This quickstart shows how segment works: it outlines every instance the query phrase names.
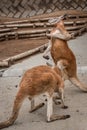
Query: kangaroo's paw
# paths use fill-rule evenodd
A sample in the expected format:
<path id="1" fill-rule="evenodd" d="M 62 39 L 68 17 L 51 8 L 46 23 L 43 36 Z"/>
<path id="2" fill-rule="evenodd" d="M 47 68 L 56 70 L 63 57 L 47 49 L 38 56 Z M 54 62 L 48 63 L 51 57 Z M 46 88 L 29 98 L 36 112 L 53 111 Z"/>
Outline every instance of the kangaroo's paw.
<path id="1" fill-rule="evenodd" d="M 47 60 L 49 60 L 50 59 L 48 55 L 44 56 L 46 55 L 43 55 L 43 58 Z"/>

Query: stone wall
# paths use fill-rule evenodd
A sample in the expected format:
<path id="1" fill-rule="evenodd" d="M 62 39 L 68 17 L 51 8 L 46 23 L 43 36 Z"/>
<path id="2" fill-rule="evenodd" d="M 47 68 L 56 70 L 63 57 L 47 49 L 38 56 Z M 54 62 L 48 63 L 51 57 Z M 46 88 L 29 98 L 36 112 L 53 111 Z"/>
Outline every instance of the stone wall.
<path id="1" fill-rule="evenodd" d="M 4 16 L 18 18 L 24 18 L 40 14 L 48 13 L 59 10 L 74 9 L 87 11 L 87 0 L 0 0 L 0 16 Z"/>

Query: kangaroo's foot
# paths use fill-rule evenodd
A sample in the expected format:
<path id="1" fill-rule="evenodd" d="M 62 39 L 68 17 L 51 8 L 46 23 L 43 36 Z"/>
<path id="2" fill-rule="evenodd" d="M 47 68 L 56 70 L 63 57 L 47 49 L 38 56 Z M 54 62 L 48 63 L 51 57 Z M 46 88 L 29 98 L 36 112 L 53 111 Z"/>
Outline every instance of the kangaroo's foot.
<path id="1" fill-rule="evenodd" d="M 58 120 L 63 120 L 71 117 L 69 116 L 71 115 L 60 115 L 62 116 L 56 115 L 52 115 L 50 118 L 50 120 L 46 122 L 50 122 Z"/>
<path id="2" fill-rule="evenodd" d="M 48 55 L 43 55 L 43 58 L 47 60 L 49 60 L 50 59 Z"/>

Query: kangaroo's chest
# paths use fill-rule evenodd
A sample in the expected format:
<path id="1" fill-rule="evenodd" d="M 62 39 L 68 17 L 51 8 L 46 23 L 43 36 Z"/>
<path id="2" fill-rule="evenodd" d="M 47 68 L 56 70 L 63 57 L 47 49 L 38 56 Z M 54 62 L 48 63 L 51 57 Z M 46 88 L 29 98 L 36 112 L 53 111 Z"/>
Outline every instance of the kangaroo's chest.
<path id="1" fill-rule="evenodd" d="M 76 60 L 74 55 L 70 48 L 68 47 L 67 42 L 62 41 L 64 40 L 57 40 L 59 39 L 55 40 L 52 42 L 51 51 L 51 55 L 55 63 L 58 63 L 56 62 L 62 59 L 65 59 L 69 61 L 71 64 L 71 62 L 75 62 L 75 60 Z"/>
<path id="2" fill-rule="evenodd" d="M 58 44 L 54 44 L 53 46 L 52 44 L 51 52 L 52 56 L 62 58 L 62 57 L 66 57 L 70 55 L 70 51 L 69 48 L 66 47 L 62 45 Z"/>

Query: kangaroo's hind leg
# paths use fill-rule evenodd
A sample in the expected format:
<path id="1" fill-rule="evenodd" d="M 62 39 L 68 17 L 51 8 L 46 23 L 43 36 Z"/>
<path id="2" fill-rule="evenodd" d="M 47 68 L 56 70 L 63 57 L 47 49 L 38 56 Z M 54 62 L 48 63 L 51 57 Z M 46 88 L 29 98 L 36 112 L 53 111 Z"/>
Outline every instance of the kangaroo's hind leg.
<path id="1" fill-rule="evenodd" d="M 47 122 L 49 122 L 57 120 L 66 119 L 70 117 L 70 115 L 61 115 L 53 114 L 53 100 L 52 96 L 48 95 L 47 98 Z"/>

